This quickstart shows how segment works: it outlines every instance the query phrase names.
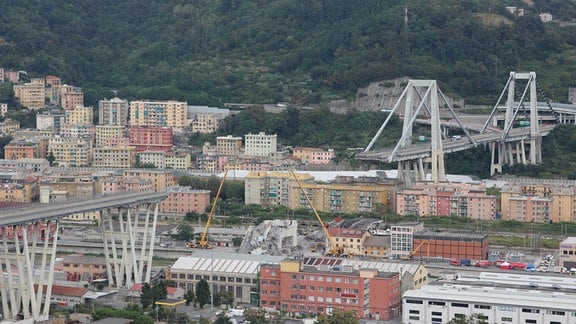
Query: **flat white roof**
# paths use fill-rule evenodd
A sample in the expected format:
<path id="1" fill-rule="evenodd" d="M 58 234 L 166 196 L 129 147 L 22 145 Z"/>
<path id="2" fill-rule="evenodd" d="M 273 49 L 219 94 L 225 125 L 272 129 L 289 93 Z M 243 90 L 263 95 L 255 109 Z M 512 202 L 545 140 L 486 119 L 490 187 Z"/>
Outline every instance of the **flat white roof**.
<path id="1" fill-rule="evenodd" d="M 181 257 L 172 265 L 171 270 L 178 270 L 207 271 L 223 273 L 222 272 L 228 273 L 255 274 L 257 273 L 259 265 L 265 263 L 279 264 L 281 260 L 285 259 L 285 256 L 255 255 L 223 252 L 208 250 L 193 251 L 193 255 L 189 256 Z"/>
<path id="2" fill-rule="evenodd" d="M 576 309 L 576 295 L 572 294 L 566 294 L 562 292 L 548 292 L 536 290 L 489 287 L 476 287 L 465 285 L 456 285 L 448 284 L 443 286 L 431 285 L 426 285 L 417 290 L 409 290 L 404 293 L 403 300 L 412 299 L 432 300 L 450 302 L 461 302 L 471 304 L 499 305 L 503 306 L 524 307 L 552 309 L 571 310 Z"/>

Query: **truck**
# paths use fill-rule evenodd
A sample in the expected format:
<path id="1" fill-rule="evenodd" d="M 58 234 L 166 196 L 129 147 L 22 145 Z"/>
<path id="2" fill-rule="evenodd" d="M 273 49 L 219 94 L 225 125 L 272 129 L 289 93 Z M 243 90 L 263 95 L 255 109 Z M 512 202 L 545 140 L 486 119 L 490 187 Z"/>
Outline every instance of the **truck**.
<path id="1" fill-rule="evenodd" d="M 464 266 L 471 266 L 471 260 L 469 259 L 460 259 L 460 264 Z"/>
<path id="2" fill-rule="evenodd" d="M 480 260 L 479 262 L 478 260 L 475 264 L 476 267 L 487 268 L 491 265 L 491 262 L 487 260 Z"/>

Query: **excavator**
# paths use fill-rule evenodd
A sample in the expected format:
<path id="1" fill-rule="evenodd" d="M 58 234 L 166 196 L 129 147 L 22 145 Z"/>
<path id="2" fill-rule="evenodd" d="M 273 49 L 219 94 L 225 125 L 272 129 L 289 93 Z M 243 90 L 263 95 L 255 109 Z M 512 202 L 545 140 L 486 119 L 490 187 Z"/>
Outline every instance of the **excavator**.
<path id="1" fill-rule="evenodd" d="M 427 257 L 431 256 L 430 255 L 430 245 L 428 240 L 423 240 L 410 254 L 406 255 L 400 257 L 400 259 L 405 260 L 410 260 L 420 249 L 425 243 L 427 247 Z"/>
<path id="2" fill-rule="evenodd" d="M 324 255 L 329 256 L 335 256 L 339 257 L 344 256 L 344 247 L 338 247 L 333 238 L 330 234 L 328 230 L 311 201 L 307 193 L 302 186 L 302 185 L 294 170 L 291 170 L 292 176 L 296 181 L 300 190 L 304 196 L 312 210 L 314 214 L 322 228 L 329 243 L 329 251 Z"/>
<path id="3" fill-rule="evenodd" d="M 221 192 L 227 175 L 228 170 L 226 170 L 222 178 L 218 189 L 210 210 L 204 231 L 198 243 L 197 244 L 191 241 L 185 243 L 185 248 L 192 248 L 211 249 L 212 247 L 207 240 L 208 233 L 212 220 L 218 201 Z"/>

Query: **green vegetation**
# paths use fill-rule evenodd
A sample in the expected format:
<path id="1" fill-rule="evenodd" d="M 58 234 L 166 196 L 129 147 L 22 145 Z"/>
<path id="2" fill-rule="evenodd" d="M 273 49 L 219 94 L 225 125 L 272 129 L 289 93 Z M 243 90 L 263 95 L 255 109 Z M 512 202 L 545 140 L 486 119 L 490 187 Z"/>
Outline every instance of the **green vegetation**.
<path id="1" fill-rule="evenodd" d="M 455 2 L 446 0 L 429 1 L 397 0 L 375 2 L 347 0 L 333 2 L 286 0 L 239 1 L 235 0 L 201 0 L 191 3 L 181 0 L 147 1 L 20 1 L 8 0 L 3 2 L 0 24 L 0 66 L 28 72 L 28 78 L 50 74 L 63 76 L 64 82 L 84 87 L 86 105 L 95 105 L 99 98 L 111 97 L 113 88 L 123 98 L 176 99 L 196 104 L 220 105 L 225 102 L 287 102 L 303 104 L 353 98 L 358 88 L 369 83 L 408 75 L 414 78 L 439 79 L 445 92 L 457 94 L 474 103 L 493 103 L 511 70 L 534 70 L 538 72 L 546 92 L 557 101 L 566 100 L 566 87 L 575 85 L 574 47 L 576 43 L 576 26 L 553 23 L 542 24 L 536 14 L 549 11 L 559 20 L 570 21 L 576 17 L 576 5 L 572 2 L 557 0 L 535 0 L 530 2 L 469 0 Z M 510 5 L 519 6 L 526 11 L 524 17 L 512 16 L 504 8 Z M 404 5 L 408 6 L 408 25 L 404 25 Z"/>

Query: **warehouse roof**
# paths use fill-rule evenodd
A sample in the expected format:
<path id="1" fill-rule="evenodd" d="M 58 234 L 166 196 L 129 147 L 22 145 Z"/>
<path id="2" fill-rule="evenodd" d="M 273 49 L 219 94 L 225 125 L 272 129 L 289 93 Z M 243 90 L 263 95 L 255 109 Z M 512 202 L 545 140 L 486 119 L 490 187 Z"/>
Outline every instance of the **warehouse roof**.
<path id="1" fill-rule="evenodd" d="M 172 265 L 171 270 L 183 270 L 204 271 L 221 272 L 251 274 L 256 274 L 260 264 L 278 264 L 286 257 L 282 256 L 256 255 L 202 250 L 204 251 L 196 251 L 190 256 L 181 257 Z"/>

